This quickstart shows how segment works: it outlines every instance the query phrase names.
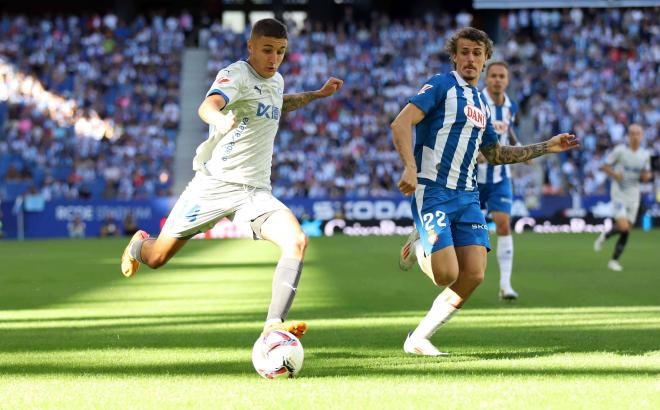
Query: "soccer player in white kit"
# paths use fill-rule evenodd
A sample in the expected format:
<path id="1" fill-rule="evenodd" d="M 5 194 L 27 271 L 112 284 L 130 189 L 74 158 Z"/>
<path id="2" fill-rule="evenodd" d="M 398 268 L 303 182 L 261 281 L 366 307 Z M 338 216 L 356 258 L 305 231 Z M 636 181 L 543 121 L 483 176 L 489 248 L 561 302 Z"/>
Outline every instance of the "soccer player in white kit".
<path id="1" fill-rule="evenodd" d="M 344 82 L 331 76 L 319 90 L 285 95 L 283 78 L 277 71 L 284 58 L 288 43 L 287 26 L 274 19 L 263 19 L 254 24 L 248 43 L 249 58 L 245 61 L 238 61 L 220 70 L 198 111 L 200 118 L 209 125 L 209 138 L 198 147 L 192 168 L 197 172 L 173 208 L 158 238 L 150 238 L 145 231 L 137 231 L 124 251 L 121 261 L 122 274 L 127 277 L 134 276 L 141 262 L 154 269 L 162 266 L 196 234 L 209 230 L 223 217 L 250 224 L 254 238 L 267 240 L 280 247 L 281 253 L 273 278 L 272 297 L 264 327 L 264 334 L 273 329 L 286 329 L 300 338 L 308 328 L 304 322 L 284 322 L 295 296 L 302 268 L 307 239 L 293 213 L 271 193 L 270 178 L 274 141 L 282 113 L 295 110 L 316 99 L 332 96 Z"/>
<path id="2" fill-rule="evenodd" d="M 648 182 L 652 177 L 650 162 L 650 153 L 640 145 L 644 132 L 639 124 L 631 124 L 628 129 L 628 145 L 620 144 L 615 147 L 609 155 L 605 165 L 601 168 L 612 180 L 610 194 L 614 210 L 615 224 L 609 232 L 602 232 L 594 243 L 594 251 L 600 251 L 605 241 L 615 235 L 619 235 L 612 258 L 608 263 L 608 268 L 614 271 L 623 271 L 619 259 L 627 242 L 630 230 L 636 220 L 640 202 L 640 182 Z"/>

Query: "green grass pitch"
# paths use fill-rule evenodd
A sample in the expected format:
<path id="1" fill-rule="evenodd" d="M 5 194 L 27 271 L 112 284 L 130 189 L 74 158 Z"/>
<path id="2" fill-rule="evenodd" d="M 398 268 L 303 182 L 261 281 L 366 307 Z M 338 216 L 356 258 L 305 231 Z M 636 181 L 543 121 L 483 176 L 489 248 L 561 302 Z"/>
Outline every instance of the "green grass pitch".
<path id="1" fill-rule="evenodd" d="M 487 279 L 460 313 L 434 336 L 434 343 L 452 355 L 443 359 L 405 356 L 401 347 L 407 331 L 414 328 L 439 292 L 419 270 L 400 272 L 396 264 L 403 237 L 312 238 L 298 294 L 289 318 L 307 320 L 311 329 L 303 340 L 306 354 L 303 369 L 298 379 L 269 381 L 260 378 L 251 366 L 250 351 L 266 313 L 277 252 L 273 245 L 245 240 L 193 241 L 163 269 L 153 271 L 143 267 L 134 280 L 121 277 L 118 261 L 126 240 L 81 240 L 0 242 L 0 408 L 159 408 L 310 408 L 373 409 L 508 408 L 660 409 L 660 231 L 633 232 L 621 261 L 625 270 L 618 274 L 605 269 L 615 241 L 608 242 L 600 255 L 591 251 L 595 235 L 516 235 L 513 283 L 522 298 L 513 304 L 497 300 L 498 270 L 494 252 L 490 253 Z"/>

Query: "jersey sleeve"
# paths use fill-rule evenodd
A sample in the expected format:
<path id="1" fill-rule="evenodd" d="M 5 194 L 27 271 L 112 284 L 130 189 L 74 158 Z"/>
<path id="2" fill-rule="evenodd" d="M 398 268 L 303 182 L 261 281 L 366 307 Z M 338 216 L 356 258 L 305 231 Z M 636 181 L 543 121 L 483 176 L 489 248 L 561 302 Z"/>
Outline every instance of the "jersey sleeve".
<path id="1" fill-rule="evenodd" d="M 481 142 L 480 147 L 485 147 L 496 144 L 499 141 L 499 137 L 494 128 L 490 116 L 487 116 L 486 128 L 483 134 Z"/>
<path id="2" fill-rule="evenodd" d="M 621 147 L 620 145 L 614 148 L 607 157 L 606 160 L 606 164 L 607 164 L 611 166 L 615 164 L 619 159 L 620 155 Z"/>
<path id="3" fill-rule="evenodd" d="M 440 76 L 434 76 L 429 79 L 420 89 L 417 94 L 409 99 L 409 102 L 416 106 L 426 114 L 435 109 L 442 103 L 443 103 L 446 96 L 446 88 L 440 80 Z"/>
<path id="4" fill-rule="evenodd" d="M 219 71 L 214 81 L 206 95 L 206 97 L 216 94 L 220 95 L 225 99 L 225 103 L 228 104 L 236 99 L 239 92 L 242 79 L 242 74 L 240 68 L 230 66 Z"/>
<path id="5" fill-rule="evenodd" d="M 642 168 L 645 171 L 651 171 L 651 156 L 649 152 L 647 151 L 646 159 Z"/>

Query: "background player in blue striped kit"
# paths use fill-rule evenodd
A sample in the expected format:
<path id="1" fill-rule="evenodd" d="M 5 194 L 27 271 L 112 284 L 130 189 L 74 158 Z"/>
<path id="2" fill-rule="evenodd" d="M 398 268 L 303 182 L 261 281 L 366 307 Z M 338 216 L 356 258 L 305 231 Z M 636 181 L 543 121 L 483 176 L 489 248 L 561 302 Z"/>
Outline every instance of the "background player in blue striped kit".
<path id="1" fill-rule="evenodd" d="M 479 164 L 477 181 L 482 209 L 485 208 L 496 225 L 497 243 L 496 250 L 500 273 L 500 298 L 507 300 L 518 299 L 518 293 L 512 288 L 511 279 L 513 260 L 513 239 L 511 235 L 510 219 L 513 197 L 510 169 L 508 165 L 498 165 L 488 164 L 486 158 L 480 154 L 477 159 Z M 482 96 L 490 111 L 490 118 L 501 145 L 519 145 L 513 126 L 518 109 L 517 104 L 505 93 L 509 82 L 509 75 L 508 64 L 503 61 L 494 61 L 487 65 L 485 82 L 486 86 L 482 91 Z"/>
<path id="2" fill-rule="evenodd" d="M 435 300 L 430 310 L 414 331 L 409 334 L 404 344 L 404 351 L 413 354 L 436 356 L 442 354 L 428 339 L 459 309 L 484 279 L 487 252 L 490 248 L 485 218 L 481 212 L 476 177 L 476 160 L 479 150 L 490 163 L 499 164 L 522 162 L 545 154 L 565 151 L 579 146 L 575 136 L 566 133 L 557 135 L 544 142 L 521 147 L 501 146 L 490 118 L 488 107 L 476 87 L 486 62 L 492 55 L 493 43 L 483 31 L 466 26 L 451 37 L 446 46 L 455 68 L 451 73 L 435 75 L 424 84 L 417 95 L 412 97 L 391 125 L 394 144 L 404 164 L 404 170 L 398 184 L 401 193 L 412 196 L 412 211 L 416 229 L 402 249 L 401 267 L 408 270 L 415 262 L 415 242 L 419 240 L 423 253 L 420 264 L 437 286 L 447 286 Z M 412 126 L 416 126 L 416 137 L 413 155 L 412 138 Z"/>

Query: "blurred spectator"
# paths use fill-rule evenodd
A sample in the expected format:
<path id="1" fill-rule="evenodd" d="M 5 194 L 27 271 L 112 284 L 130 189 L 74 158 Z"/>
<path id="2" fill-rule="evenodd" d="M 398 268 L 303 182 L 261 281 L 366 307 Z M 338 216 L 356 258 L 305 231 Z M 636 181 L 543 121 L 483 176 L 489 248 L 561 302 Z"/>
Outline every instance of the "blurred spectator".
<path id="1" fill-rule="evenodd" d="M 123 224 L 123 235 L 126 236 L 133 236 L 138 230 L 138 228 L 132 213 L 129 212 L 124 219 Z"/>
<path id="2" fill-rule="evenodd" d="M 100 232 L 99 237 L 117 237 L 121 234 L 118 226 L 114 219 L 109 215 L 107 215 L 102 223 L 100 228 Z"/>
<path id="3" fill-rule="evenodd" d="M 84 238 L 85 236 L 86 224 L 82 221 L 81 217 L 77 215 L 74 220 L 69 222 L 67 226 L 70 238 Z"/>

